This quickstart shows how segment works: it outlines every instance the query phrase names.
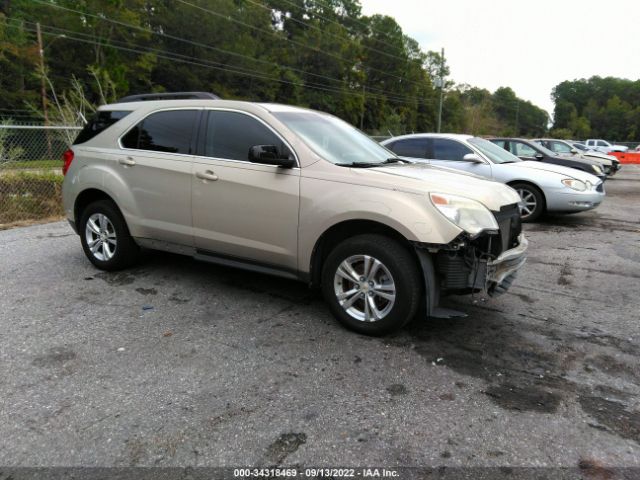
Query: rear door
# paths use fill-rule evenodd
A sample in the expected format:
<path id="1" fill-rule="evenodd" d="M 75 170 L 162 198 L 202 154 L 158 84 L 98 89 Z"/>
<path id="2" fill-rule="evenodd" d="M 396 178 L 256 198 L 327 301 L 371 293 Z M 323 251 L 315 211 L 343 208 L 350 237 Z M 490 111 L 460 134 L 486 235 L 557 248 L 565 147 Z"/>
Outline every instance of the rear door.
<path id="1" fill-rule="evenodd" d="M 117 168 L 133 198 L 133 203 L 126 213 L 133 228 L 135 236 L 184 245 L 193 245 L 193 239 L 191 221 L 191 187 L 192 153 L 195 147 L 195 136 L 200 110 L 196 109 L 172 109 L 152 112 L 120 138 L 121 149 L 116 152 Z"/>
<path id="2" fill-rule="evenodd" d="M 492 173 L 491 166 L 484 158 L 482 163 L 478 163 L 464 160 L 464 156 L 468 154 L 475 154 L 479 157 L 474 151 L 462 143 L 456 140 L 440 138 L 431 138 L 430 164 L 435 165 L 442 166 L 461 170 L 488 178 L 492 178 Z"/>
<path id="3" fill-rule="evenodd" d="M 266 267 L 273 267 L 290 271 L 297 271 L 297 252 L 300 168 L 287 169 L 270 165 L 248 162 L 249 147 L 256 145 L 275 145 L 282 153 L 294 155 L 293 151 L 279 135 L 265 123 L 256 117 L 244 112 L 225 110 L 207 110 L 205 114 L 203 129 L 205 138 L 194 161 L 194 171 L 192 177 L 192 206 L 195 245 L 201 254 L 227 257 L 231 260 L 251 261 Z"/>

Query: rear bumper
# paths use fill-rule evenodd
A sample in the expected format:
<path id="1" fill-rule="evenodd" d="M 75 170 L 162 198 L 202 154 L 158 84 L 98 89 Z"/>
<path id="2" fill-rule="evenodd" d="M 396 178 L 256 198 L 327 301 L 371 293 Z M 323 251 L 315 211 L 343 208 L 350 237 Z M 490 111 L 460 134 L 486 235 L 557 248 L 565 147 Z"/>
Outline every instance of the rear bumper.
<path id="1" fill-rule="evenodd" d="M 518 238 L 518 246 L 504 252 L 493 261 L 489 261 L 487 265 L 486 288 L 488 295 L 495 296 L 506 292 L 515 278 L 518 270 L 523 266 L 526 261 L 528 245 L 528 241 L 522 233 Z"/>

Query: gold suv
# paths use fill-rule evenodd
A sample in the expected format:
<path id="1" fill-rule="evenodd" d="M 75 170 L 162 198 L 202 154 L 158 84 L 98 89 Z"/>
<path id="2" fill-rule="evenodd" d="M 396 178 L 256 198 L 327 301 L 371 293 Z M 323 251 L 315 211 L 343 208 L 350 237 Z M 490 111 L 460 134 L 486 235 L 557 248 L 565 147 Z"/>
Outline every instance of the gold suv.
<path id="1" fill-rule="evenodd" d="M 80 237 L 85 254 L 98 269 L 117 270 L 132 265 L 141 247 L 181 253 L 206 261 L 301 280 L 321 289 L 335 317 L 349 328 L 365 334 L 382 334 L 401 327 L 416 316 L 450 317 L 464 314 L 438 306 L 442 294 L 466 294 L 485 290 L 492 295 L 506 290 L 525 260 L 527 242 L 521 232 L 518 193 L 503 184 L 443 168 L 409 163 L 334 116 L 311 110 L 282 105 L 221 100 L 207 93 L 133 96 L 100 108 L 64 156 L 64 206 L 69 222 Z"/>

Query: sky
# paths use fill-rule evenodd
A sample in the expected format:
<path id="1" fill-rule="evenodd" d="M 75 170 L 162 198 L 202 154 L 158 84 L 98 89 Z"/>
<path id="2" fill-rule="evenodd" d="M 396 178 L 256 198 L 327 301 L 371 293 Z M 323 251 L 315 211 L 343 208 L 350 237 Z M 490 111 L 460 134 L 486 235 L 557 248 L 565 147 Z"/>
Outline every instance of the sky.
<path id="1" fill-rule="evenodd" d="M 457 83 L 466 83 L 493 91 L 500 86 L 510 86 L 519 97 L 529 101 L 553 114 L 553 102 L 550 97 L 553 87 L 562 81 L 597 76 L 612 76 L 636 80 L 640 78 L 640 0 L 539 0 L 535 1 L 513 0 L 360 0 L 364 15 L 381 14 L 392 16 L 406 34 L 418 41 L 424 51 L 445 49 L 445 56 L 451 71 L 450 79 Z"/>

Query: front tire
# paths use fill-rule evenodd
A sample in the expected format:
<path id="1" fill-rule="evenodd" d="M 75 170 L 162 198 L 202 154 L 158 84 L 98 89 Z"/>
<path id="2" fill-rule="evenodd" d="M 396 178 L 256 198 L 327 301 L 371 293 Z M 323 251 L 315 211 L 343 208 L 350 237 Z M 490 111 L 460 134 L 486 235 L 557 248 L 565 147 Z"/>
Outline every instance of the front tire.
<path id="1" fill-rule="evenodd" d="M 323 265 L 322 276 L 322 288 L 323 294 L 334 316 L 346 327 L 359 333 L 370 335 L 381 335 L 401 328 L 413 318 L 418 308 L 422 291 L 420 272 L 415 258 L 407 248 L 397 241 L 384 235 L 366 234 L 345 240 L 332 250 Z"/>
<path id="2" fill-rule="evenodd" d="M 540 190 L 536 187 L 526 183 L 514 183 L 516 184 L 509 185 L 516 190 L 520 196 L 524 207 L 521 208 L 522 222 L 533 222 L 541 216 L 545 209 L 545 201 L 544 196 Z"/>
<path id="3" fill-rule="evenodd" d="M 139 248 L 131 236 L 125 221 L 117 206 L 111 200 L 99 200 L 88 205 L 82 212 L 80 217 L 79 232 L 83 249 L 87 257 L 97 268 L 108 271 L 121 270 L 134 264 L 137 259 Z"/>

